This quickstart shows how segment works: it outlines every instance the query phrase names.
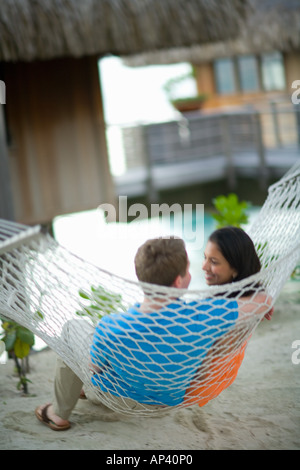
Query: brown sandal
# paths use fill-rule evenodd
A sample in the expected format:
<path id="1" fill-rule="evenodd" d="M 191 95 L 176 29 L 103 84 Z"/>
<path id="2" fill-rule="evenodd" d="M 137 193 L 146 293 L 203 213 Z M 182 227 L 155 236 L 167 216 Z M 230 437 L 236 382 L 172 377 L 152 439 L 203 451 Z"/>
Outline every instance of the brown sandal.
<path id="1" fill-rule="evenodd" d="M 35 408 L 35 414 L 38 420 L 49 427 L 53 430 L 57 431 L 61 431 L 66 430 L 70 428 L 70 424 L 60 425 L 57 424 L 53 421 L 47 416 L 47 410 L 51 404 L 47 404 L 40 412 L 40 407 Z"/>

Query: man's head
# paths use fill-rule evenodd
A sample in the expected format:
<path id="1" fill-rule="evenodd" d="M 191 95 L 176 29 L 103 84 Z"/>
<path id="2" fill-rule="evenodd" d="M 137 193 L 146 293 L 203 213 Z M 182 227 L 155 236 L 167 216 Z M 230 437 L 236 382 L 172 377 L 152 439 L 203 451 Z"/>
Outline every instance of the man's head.
<path id="1" fill-rule="evenodd" d="M 139 248 L 135 257 L 135 268 L 138 279 L 143 282 L 151 283 L 166 286 L 170 286 L 180 288 L 188 288 L 191 278 L 189 271 L 189 261 L 184 242 L 182 239 L 174 237 L 167 238 L 159 237 L 160 238 L 151 239 L 147 241 Z"/>

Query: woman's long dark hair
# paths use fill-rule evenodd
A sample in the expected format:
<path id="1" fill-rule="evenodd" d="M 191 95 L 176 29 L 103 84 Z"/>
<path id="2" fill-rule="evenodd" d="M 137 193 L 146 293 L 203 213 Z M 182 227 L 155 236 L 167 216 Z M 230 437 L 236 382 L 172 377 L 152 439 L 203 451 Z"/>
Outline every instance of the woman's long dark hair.
<path id="1" fill-rule="evenodd" d="M 216 229 L 210 236 L 208 240 L 216 244 L 224 257 L 230 265 L 239 274 L 233 279 L 233 283 L 239 281 L 259 272 L 261 268 L 261 264 L 255 249 L 254 243 L 243 229 L 231 226 Z M 254 288 L 261 286 L 259 284 L 256 284 L 249 290 L 242 293 L 246 296 L 251 295 L 255 292 Z M 239 294 L 239 291 L 234 291 L 227 297 L 233 297 Z"/>

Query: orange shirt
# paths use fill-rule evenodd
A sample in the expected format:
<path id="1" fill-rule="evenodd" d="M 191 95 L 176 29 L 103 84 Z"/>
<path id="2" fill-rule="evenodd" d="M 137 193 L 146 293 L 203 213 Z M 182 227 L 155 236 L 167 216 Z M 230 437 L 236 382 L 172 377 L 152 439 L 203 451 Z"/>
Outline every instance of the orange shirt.
<path id="1" fill-rule="evenodd" d="M 184 402 L 185 405 L 197 404 L 201 407 L 208 403 L 212 399 L 216 397 L 225 389 L 233 383 L 244 358 L 245 351 L 248 341 L 245 341 L 241 347 L 236 351 L 227 355 L 214 357 L 209 364 L 209 371 L 204 378 L 200 378 L 192 382 L 190 386 L 186 391 Z"/>

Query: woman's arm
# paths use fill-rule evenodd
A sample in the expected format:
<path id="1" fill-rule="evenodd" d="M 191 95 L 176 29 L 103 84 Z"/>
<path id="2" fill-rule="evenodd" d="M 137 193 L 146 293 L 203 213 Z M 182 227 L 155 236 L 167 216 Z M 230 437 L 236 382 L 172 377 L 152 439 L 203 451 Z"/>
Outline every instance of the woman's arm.
<path id="1" fill-rule="evenodd" d="M 252 313 L 258 314 L 260 315 L 264 313 L 264 317 L 268 320 L 271 320 L 274 311 L 274 307 L 272 305 L 273 300 L 272 297 L 264 292 L 258 292 L 257 294 L 247 297 L 241 297 L 238 301 L 239 313 L 240 315 Z"/>

